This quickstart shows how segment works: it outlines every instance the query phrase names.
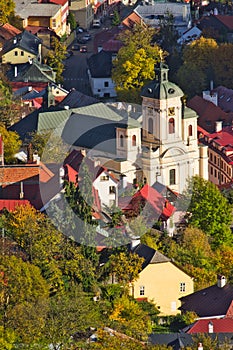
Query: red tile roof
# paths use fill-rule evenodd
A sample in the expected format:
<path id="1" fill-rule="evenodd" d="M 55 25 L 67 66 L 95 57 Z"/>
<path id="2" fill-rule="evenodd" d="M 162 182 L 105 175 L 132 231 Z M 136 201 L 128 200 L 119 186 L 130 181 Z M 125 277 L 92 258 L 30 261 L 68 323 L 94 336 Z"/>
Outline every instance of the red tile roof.
<path id="1" fill-rule="evenodd" d="M 14 200 L 0 199 L 0 211 L 3 211 L 1 210 L 6 209 L 11 212 L 15 210 L 18 206 L 27 205 L 28 205 L 31 203 L 27 200 Z"/>
<path id="2" fill-rule="evenodd" d="M 195 322 L 193 326 L 189 329 L 188 334 L 203 333 L 208 333 L 209 325 L 210 321 L 212 323 L 213 327 L 213 332 L 216 333 L 233 333 L 233 318 L 221 318 L 217 319 L 212 318 L 214 319 L 201 319 Z"/>
<path id="3" fill-rule="evenodd" d="M 221 120 L 222 120 L 226 123 L 230 124 L 233 119 L 233 113 L 227 113 L 222 110 L 222 109 L 211 102 L 206 100 L 199 96 L 194 96 L 189 102 L 188 100 L 187 106 L 192 109 L 195 110 L 199 117 L 198 120 L 198 125 L 209 132 L 213 132 L 215 129 L 215 122 Z"/>
<path id="4" fill-rule="evenodd" d="M 120 197 L 119 200 L 119 207 L 124 211 L 132 211 L 136 214 L 139 209 L 142 205 L 144 201 L 145 201 L 151 205 L 155 212 L 158 217 L 158 218 L 162 218 L 163 220 L 167 220 L 174 212 L 175 211 L 175 207 L 157 191 L 153 188 L 146 184 L 143 188 L 134 194 L 133 197 Z"/>
<path id="5" fill-rule="evenodd" d="M 112 53 L 117 53 L 119 50 L 123 45 L 123 43 L 121 41 L 113 39 L 108 40 L 107 42 L 103 43 L 102 48 L 105 51 L 114 52 Z"/>
<path id="6" fill-rule="evenodd" d="M 52 3 L 64 6 L 67 2 L 67 6 L 68 4 L 68 0 L 49 0 L 49 3 Z"/>

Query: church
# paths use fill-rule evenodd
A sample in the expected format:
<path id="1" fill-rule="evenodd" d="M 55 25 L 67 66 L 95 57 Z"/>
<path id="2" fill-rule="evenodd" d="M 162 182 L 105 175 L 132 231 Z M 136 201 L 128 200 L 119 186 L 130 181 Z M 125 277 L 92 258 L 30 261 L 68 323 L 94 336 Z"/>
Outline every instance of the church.
<path id="1" fill-rule="evenodd" d="M 155 79 L 142 88 L 142 103 L 140 117 L 134 106 L 129 105 L 124 114 L 119 106 L 114 111 L 120 117 L 117 121 L 109 113 L 107 119 L 84 116 L 83 121 L 74 115 L 75 124 L 67 124 L 68 130 L 68 140 L 74 131 L 72 138 L 77 140 L 73 143 L 77 148 L 85 147 L 89 157 L 98 161 L 120 178 L 124 177 L 124 181 L 136 184 L 147 184 L 151 186 L 157 181 L 167 186 L 177 193 L 182 193 L 186 186 L 188 178 L 198 174 L 208 180 L 208 158 L 207 147 L 198 144 L 197 131 L 197 113 L 184 105 L 182 100 L 184 93 L 177 85 L 169 81 L 168 77 L 169 67 L 161 61 L 155 68 Z M 72 130 L 79 130 L 82 123 L 81 137 L 77 137 L 77 132 Z M 108 104 L 108 108 L 113 111 L 112 105 Z"/>

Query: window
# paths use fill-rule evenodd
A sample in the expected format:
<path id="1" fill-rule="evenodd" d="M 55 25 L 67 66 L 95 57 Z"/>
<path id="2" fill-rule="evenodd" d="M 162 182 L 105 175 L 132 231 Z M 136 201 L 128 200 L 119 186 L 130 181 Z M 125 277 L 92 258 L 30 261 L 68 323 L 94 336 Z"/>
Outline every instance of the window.
<path id="1" fill-rule="evenodd" d="M 176 177 L 175 179 L 176 176 L 175 169 L 171 169 L 170 172 L 170 177 L 169 175 L 170 179 L 169 181 L 170 185 L 175 185 L 176 181 Z"/>
<path id="2" fill-rule="evenodd" d="M 109 180 L 109 176 L 107 175 L 102 175 L 104 176 L 100 176 L 100 181 L 108 181 Z"/>
<path id="3" fill-rule="evenodd" d="M 180 285 L 180 292 L 185 292 L 186 290 L 186 286 L 184 282 L 181 282 Z"/>
<path id="4" fill-rule="evenodd" d="M 104 87 L 108 87 L 109 86 L 109 82 L 107 81 L 104 82 Z"/>
<path id="5" fill-rule="evenodd" d="M 213 159 L 213 155 L 214 154 L 210 153 L 210 160 L 212 163 Z"/>
<path id="6" fill-rule="evenodd" d="M 211 175 L 213 175 L 213 167 L 211 165 L 210 170 Z"/>
<path id="7" fill-rule="evenodd" d="M 192 125 L 189 125 L 188 130 L 188 136 L 193 136 L 193 134 Z"/>
<path id="8" fill-rule="evenodd" d="M 216 156 L 214 156 L 214 164 L 216 164 L 217 163 L 216 158 Z"/>
<path id="9" fill-rule="evenodd" d="M 153 115 L 153 108 L 152 107 L 148 107 L 147 112 L 148 110 L 148 115 Z"/>
<path id="10" fill-rule="evenodd" d="M 109 194 L 115 194 L 116 190 L 115 186 L 109 186 Z"/>
<path id="11" fill-rule="evenodd" d="M 145 294 L 145 287 L 144 286 L 140 286 L 140 296 L 144 296 Z"/>
<path id="12" fill-rule="evenodd" d="M 136 135 L 133 135 L 132 138 L 132 146 L 136 146 Z"/>
<path id="13" fill-rule="evenodd" d="M 120 147 L 124 147 L 124 139 L 123 135 L 120 135 Z"/>
<path id="14" fill-rule="evenodd" d="M 14 52 L 15 56 L 18 56 L 18 52 L 16 51 Z"/>
<path id="15" fill-rule="evenodd" d="M 217 177 L 217 172 L 215 168 L 214 172 L 214 176 Z"/>
<path id="16" fill-rule="evenodd" d="M 174 118 L 170 118 L 169 121 L 169 134 L 171 134 L 175 133 L 175 122 Z"/>
<path id="17" fill-rule="evenodd" d="M 153 134 L 153 120 L 154 119 L 150 118 L 148 120 L 148 132 L 151 134 Z"/>
<path id="18" fill-rule="evenodd" d="M 56 28 L 56 19 L 53 19 L 52 22 L 52 27 L 55 28 Z"/>
<path id="19" fill-rule="evenodd" d="M 21 56 L 24 56 L 24 51 L 21 51 Z"/>

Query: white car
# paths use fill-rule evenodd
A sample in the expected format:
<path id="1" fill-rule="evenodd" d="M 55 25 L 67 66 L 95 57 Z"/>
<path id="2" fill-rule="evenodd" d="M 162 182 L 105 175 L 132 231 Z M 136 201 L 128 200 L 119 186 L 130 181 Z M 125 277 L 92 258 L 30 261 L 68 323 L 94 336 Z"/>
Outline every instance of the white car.
<path id="1" fill-rule="evenodd" d="M 97 19 L 93 20 L 93 22 L 92 27 L 95 28 L 100 28 L 101 27 L 101 23 L 99 19 Z"/>

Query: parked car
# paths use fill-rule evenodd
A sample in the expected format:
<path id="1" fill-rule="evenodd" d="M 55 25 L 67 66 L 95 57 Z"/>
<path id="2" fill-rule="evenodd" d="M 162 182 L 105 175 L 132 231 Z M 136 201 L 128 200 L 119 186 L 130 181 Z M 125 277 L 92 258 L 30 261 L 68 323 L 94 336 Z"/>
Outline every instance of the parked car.
<path id="1" fill-rule="evenodd" d="M 77 42 L 80 44 L 84 44 L 88 41 L 82 37 L 81 38 L 77 38 Z"/>
<path id="2" fill-rule="evenodd" d="M 91 34 L 87 33 L 81 38 L 87 41 L 91 40 Z"/>
<path id="3" fill-rule="evenodd" d="M 94 19 L 93 22 L 92 27 L 95 28 L 100 28 L 101 26 L 101 21 L 98 19 Z"/>
<path id="4" fill-rule="evenodd" d="M 87 51 L 87 46 L 81 46 L 80 51 L 82 53 L 86 53 Z"/>
<path id="5" fill-rule="evenodd" d="M 75 45 L 74 43 L 71 47 L 72 50 L 78 50 L 79 52 L 80 48 L 80 45 L 79 45 L 75 43 Z"/>

